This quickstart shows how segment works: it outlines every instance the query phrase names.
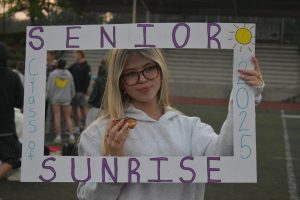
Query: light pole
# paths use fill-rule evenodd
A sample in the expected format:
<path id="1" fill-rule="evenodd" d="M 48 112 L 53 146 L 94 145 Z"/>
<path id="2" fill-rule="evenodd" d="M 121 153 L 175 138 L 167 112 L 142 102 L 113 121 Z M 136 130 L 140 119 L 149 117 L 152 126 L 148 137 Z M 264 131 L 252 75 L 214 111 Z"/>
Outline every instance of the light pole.
<path id="1" fill-rule="evenodd" d="M 132 23 L 136 23 L 136 8 L 137 0 L 133 0 L 133 4 L 132 15 Z"/>

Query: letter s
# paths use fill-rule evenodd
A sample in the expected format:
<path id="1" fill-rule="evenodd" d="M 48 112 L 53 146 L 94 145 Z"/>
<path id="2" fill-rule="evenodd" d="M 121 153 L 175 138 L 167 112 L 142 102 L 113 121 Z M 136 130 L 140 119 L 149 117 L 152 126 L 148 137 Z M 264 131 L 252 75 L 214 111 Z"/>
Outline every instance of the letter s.
<path id="1" fill-rule="evenodd" d="M 56 158 L 52 157 L 48 157 L 50 158 L 45 159 L 42 164 L 42 168 L 50 170 L 53 174 L 53 176 L 51 178 L 47 179 L 45 179 L 41 174 L 39 177 L 40 180 L 44 182 L 52 182 L 56 177 L 56 172 L 54 168 L 54 167 L 46 165 L 47 162 L 50 161 L 56 161 Z"/>
<path id="2" fill-rule="evenodd" d="M 29 34 L 29 38 L 34 39 L 36 39 L 40 41 L 40 45 L 36 46 L 34 45 L 32 41 L 29 42 L 29 46 L 33 49 L 35 50 L 39 50 L 43 48 L 44 44 L 44 41 L 42 37 L 37 35 L 32 34 L 37 30 L 39 30 L 39 32 L 44 32 L 44 31 L 43 27 L 32 27 L 34 28 L 30 29 Z"/>

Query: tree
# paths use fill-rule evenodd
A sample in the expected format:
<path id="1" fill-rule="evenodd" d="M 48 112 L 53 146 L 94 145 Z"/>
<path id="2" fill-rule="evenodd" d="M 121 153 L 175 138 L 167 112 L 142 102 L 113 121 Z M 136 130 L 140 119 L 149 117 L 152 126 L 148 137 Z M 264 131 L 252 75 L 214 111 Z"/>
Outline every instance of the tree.
<path id="1" fill-rule="evenodd" d="M 29 16 L 31 25 L 36 25 L 37 18 L 38 19 L 42 19 L 46 17 L 45 15 L 50 12 L 52 11 L 55 6 L 55 3 L 52 3 L 48 0 L 1 0 L 5 2 L 7 2 L 9 1 L 12 6 L 7 12 L 8 15 L 11 15 L 17 12 L 22 11 L 26 13 Z"/>
<path id="2" fill-rule="evenodd" d="M 7 6 L 11 5 L 12 4 L 14 0 L 1 0 L 0 2 L 3 10 L 2 17 L 2 29 L 4 33 L 6 29 L 6 19 L 7 13 L 6 15 L 7 11 L 6 13 Z"/>

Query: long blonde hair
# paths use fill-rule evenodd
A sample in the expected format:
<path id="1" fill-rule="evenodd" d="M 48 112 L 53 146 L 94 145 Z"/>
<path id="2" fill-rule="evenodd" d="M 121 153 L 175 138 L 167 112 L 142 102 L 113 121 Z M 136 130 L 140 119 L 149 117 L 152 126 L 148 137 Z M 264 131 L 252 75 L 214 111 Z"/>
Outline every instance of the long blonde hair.
<path id="1" fill-rule="evenodd" d="M 153 61 L 159 65 L 161 69 L 161 76 L 162 80 L 161 83 L 161 87 L 158 93 L 157 100 L 158 98 L 158 104 L 162 106 L 169 106 L 169 101 L 168 97 L 169 93 L 168 84 L 168 74 L 167 67 L 162 50 L 153 48 L 147 49 L 118 49 L 110 50 L 107 55 L 107 65 L 108 69 L 107 74 L 107 80 L 105 89 L 102 101 L 102 110 L 100 118 L 120 118 L 124 117 L 124 106 L 127 102 L 129 98 L 124 98 L 124 94 L 122 94 L 120 87 L 120 78 L 123 71 L 127 63 L 128 58 L 134 53 L 138 53 Z"/>

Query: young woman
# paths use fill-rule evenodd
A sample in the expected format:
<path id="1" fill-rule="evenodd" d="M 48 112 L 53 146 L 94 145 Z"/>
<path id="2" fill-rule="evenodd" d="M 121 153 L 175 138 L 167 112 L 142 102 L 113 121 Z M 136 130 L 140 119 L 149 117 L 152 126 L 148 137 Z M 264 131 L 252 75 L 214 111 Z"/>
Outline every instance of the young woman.
<path id="1" fill-rule="evenodd" d="M 59 60 L 54 71 L 50 73 L 47 84 L 47 98 L 50 102 L 52 107 L 54 118 L 54 122 L 55 126 L 56 136 L 53 143 L 62 143 L 61 132 L 61 109 L 63 113 L 69 135 L 69 142 L 74 144 L 75 140 L 72 130 L 72 125 L 70 115 L 70 108 L 71 110 L 70 104 L 71 100 L 75 94 L 75 88 L 73 78 L 70 72 L 65 68 L 66 62 L 63 60 Z"/>
<path id="2" fill-rule="evenodd" d="M 102 116 L 88 127 L 81 136 L 79 144 L 79 156 L 101 156 L 104 151 L 111 156 L 184 156 L 233 155 L 233 131 L 232 100 L 229 104 L 229 112 L 219 135 L 208 125 L 200 121 L 199 117 L 188 117 L 171 107 L 168 100 L 168 75 L 166 63 L 162 52 L 158 49 L 141 49 L 137 50 L 117 49 L 111 51 L 108 57 L 108 77 L 104 95 Z M 152 199 L 177 200 L 187 199 L 185 200 L 204 199 L 204 184 L 113 184 L 91 183 L 79 183 L 77 194 L 79 199 L 101 199 L 124 200 L 139 199 L 148 200 Z M 257 59 L 253 58 L 256 70 L 240 70 L 241 78 L 254 88 L 257 98 L 261 99 L 260 94 L 264 85 Z M 136 118 L 137 122 L 135 129 L 128 129 L 128 122 L 115 120 L 126 117 Z"/>

